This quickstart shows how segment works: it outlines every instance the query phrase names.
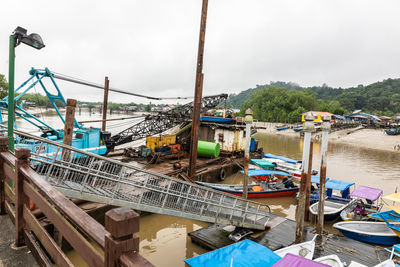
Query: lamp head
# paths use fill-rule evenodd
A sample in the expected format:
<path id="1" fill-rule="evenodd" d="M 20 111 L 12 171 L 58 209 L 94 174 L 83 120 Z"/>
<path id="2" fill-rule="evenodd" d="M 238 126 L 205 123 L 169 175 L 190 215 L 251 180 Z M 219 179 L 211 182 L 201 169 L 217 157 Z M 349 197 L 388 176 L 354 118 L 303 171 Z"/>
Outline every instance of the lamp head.
<path id="1" fill-rule="evenodd" d="M 252 123 L 253 121 L 253 113 L 251 109 L 249 107 L 245 112 L 245 122 L 248 123 Z"/>
<path id="2" fill-rule="evenodd" d="M 27 45 L 39 50 L 44 47 L 45 47 L 44 43 L 42 39 L 39 35 L 35 33 L 27 34 L 27 30 L 23 28 L 18 26 L 14 31 L 12 34 L 16 39 L 15 43 L 15 47 L 19 45 L 21 42 Z"/>

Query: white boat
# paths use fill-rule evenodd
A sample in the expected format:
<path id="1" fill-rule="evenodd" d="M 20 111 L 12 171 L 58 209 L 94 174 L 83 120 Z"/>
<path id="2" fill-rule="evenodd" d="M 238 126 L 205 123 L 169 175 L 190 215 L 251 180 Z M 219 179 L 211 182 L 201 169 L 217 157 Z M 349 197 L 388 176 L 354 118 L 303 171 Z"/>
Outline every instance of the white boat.
<path id="1" fill-rule="evenodd" d="M 330 255 L 318 258 L 313 260 L 313 261 L 321 263 L 326 264 L 333 267 L 344 267 L 343 263 L 337 255 L 331 254 L 333 255 Z"/>
<path id="2" fill-rule="evenodd" d="M 305 258 L 312 260 L 315 248 L 315 240 L 317 236 L 316 234 L 311 241 L 304 242 L 302 243 L 296 244 L 280 249 L 274 251 L 275 253 L 281 257 L 285 257 L 284 256 L 289 253 Z"/>
<path id="3" fill-rule="evenodd" d="M 353 200 L 349 202 L 342 201 L 330 199 L 325 199 L 324 203 L 324 220 L 327 221 L 332 221 L 338 218 L 339 217 L 341 212 L 350 205 L 352 205 L 355 200 Z M 310 212 L 314 215 L 317 216 L 318 214 L 318 210 L 319 202 L 316 202 L 309 207 Z"/>

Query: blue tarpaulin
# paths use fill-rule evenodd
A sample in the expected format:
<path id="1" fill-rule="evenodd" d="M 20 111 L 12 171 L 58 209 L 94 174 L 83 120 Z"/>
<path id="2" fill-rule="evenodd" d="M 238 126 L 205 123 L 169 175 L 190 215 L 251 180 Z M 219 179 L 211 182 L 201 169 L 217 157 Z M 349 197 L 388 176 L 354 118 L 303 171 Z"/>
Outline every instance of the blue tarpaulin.
<path id="1" fill-rule="evenodd" d="M 272 154 L 266 153 L 268 154 L 264 154 L 264 158 L 266 158 L 279 159 L 292 164 L 296 164 L 297 163 L 301 161 L 296 161 L 296 160 L 281 156 L 279 156 Z"/>
<path id="2" fill-rule="evenodd" d="M 333 180 L 329 180 L 326 184 L 326 188 L 328 189 L 337 190 L 343 191 L 347 189 L 351 186 L 355 184 L 354 182 L 349 182 L 336 180 L 332 179 Z"/>
<path id="3" fill-rule="evenodd" d="M 289 176 L 289 177 L 293 175 L 280 171 L 268 170 L 250 170 L 248 171 L 248 175 L 249 177 L 256 176 L 273 175 L 278 175 Z M 241 172 L 241 173 L 245 173 L 244 172 L 243 170 L 239 172 Z"/>
<path id="4" fill-rule="evenodd" d="M 258 266 L 268 267 L 273 265 L 282 258 L 276 254 L 268 248 L 249 240 L 245 240 L 207 253 L 202 255 L 185 260 L 186 263 L 193 267 L 204 267 L 202 266 L 211 267 L 228 267 L 233 266 L 237 267 Z"/>

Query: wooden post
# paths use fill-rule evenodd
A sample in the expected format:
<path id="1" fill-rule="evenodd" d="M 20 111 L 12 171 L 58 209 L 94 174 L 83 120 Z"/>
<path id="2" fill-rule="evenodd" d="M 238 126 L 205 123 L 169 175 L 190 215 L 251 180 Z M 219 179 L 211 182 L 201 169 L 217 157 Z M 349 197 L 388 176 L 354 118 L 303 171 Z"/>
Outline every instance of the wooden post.
<path id="1" fill-rule="evenodd" d="M 108 105 L 108 101 L 109 85 L 109 81 L 108 77 L 105 77 L 104 95 L 103 106 L 103 116 L 102 129 L 103 133 L 106 129 L 107 110 Z"/>
<path id="2" fill-rule="evenodd" d="M 107 211 L 105 215 L 105 227 L 109 234 L 105 236 L 105 266 L 110 267 L 119 266 L 119 261 L 120 257 L 123 253 L 134 252 L 138 253 L 139 249 L 139 237 L 133 233 L 139 232 L 139 215 L 135 212 L 129 208 L 121 207 L 123 208 L 118 208 Z"/>
<path id="3" fill-rule="evenodd" d="M 23 185 L 24 177 L 20 170 L 21 166 L 29 164 L 30 150 L 26 148 L 15 149 L 16 164 L 15 162 L 15 176 L 16 180 L 15 185 L 15 227 L 16 231 L 15 232 L 16 235 L 15 240 L 15 245 L 18 247 L 25 245 L 23 231 L 24 226 L 23 213 L 23 205 L 27 205 L 28 209 L 29 207 L 28 199 L 23 190 Z"/>
<path id="4" fill-rule="evenodd" d="M 311 190 L 311 181 L 312 169 L 313 147 L 313 143 L 311 140 L 310 145 L 310 149 L 308 165 L 307 177 L 306 184 L 306 193 L 305 212 L 305 220 L 308 221 L 309 221 L 310 218 L 309 217 L 310 198 Z"/>
<path id="5" fill-rule="evenodd" d="M 67 99 L 67 103 L 66 114 L 64 129 L 63 144 L 69 145 L 69 147 L 72 143 L 74 125 L 75 111 L 77 101 L 74 99 Z M 64 150 L 63 153 L 62 159 L 66 161 L 69 161 L 70 155 L 70 151 L 68 150 Z"/>
<path id="6" fill-rule="evenodd" d="M 205 37 L 207 16 L 208 4 L 208 0 L 203 0 L 202 3 L 201 19 L 200 28 L 198 48 L 197 61 L 196 75 L 195 90 L 193 106 L 192 121 L 191 137 L 190 150 L 189 161 L 188 176 L 193 179 L 195 175 L 196 167 L 197 154 L 198 140 L 198 134 L 200 123 L 200 118 L 202 97 L 203 83 L 204 79 L 203 68 L 203 61 L 204 51 Z"/>
<path id="7" fill-rule="evenodd" d="M 4 160 L 1 156 L 0 159 L 0 215 L 6 214 L 5 203 L 5 185 L 4 187 L 5 181 L 4 170 L 3 168 Z M 0 138 L 0 152 L 4 152 L 8 151 L 8 146 L 9 142 L 7 137 L 4 137 Z"/>

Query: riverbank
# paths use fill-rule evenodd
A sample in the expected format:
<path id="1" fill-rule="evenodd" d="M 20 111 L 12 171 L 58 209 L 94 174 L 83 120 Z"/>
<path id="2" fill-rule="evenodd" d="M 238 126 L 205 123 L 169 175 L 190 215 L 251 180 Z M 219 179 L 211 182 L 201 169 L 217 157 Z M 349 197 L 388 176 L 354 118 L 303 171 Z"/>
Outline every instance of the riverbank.
<path id="1" fill-rule="evenodd" d="M 400 148 L 400 136 L 392 136 L 388 135 L 381 129 L 361 129 L 356 131 L 352 131 L 355 129 L 344 129 L 333 132 L 329 134 L 329 142 L 349 145 L 364 148 L 372 149 L 389 152 L 400 153 L 400 152 L 397 148 L 398 145 Z M 295 138 L 300 138 L 300 134 L 297 132 L 295 132 L 291 129 L 281 131 L 277 131 L 276 127 L 280 123 L 260 122 L 256 122 L 256 127 L 263 127 L 263 129 L 258 129 L 258 133 L 263 133 L 276 135 L 289 136 Z M 322 133 L 318 132 L 312 135 L 320 134 Z"/>

